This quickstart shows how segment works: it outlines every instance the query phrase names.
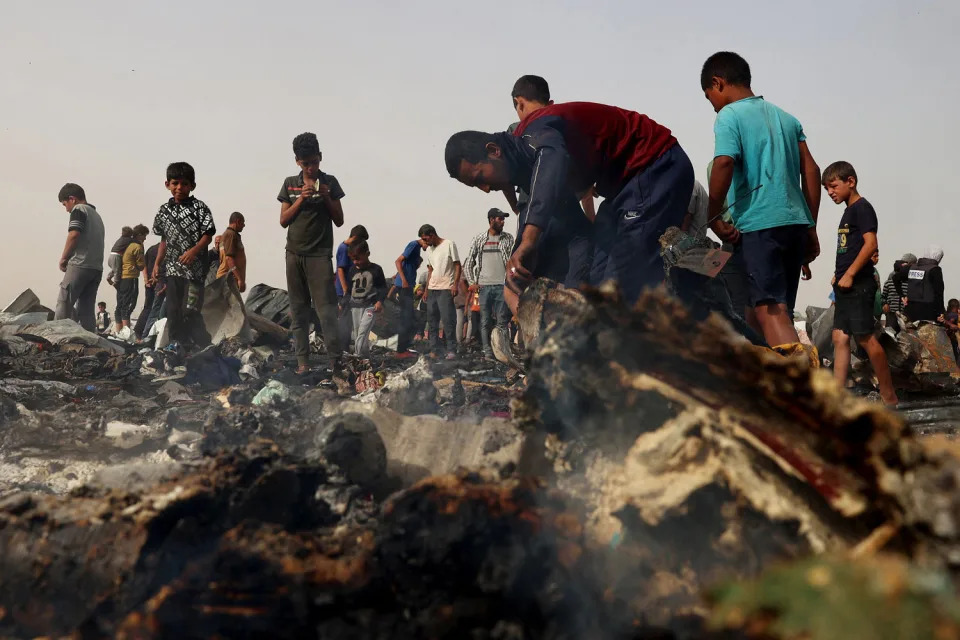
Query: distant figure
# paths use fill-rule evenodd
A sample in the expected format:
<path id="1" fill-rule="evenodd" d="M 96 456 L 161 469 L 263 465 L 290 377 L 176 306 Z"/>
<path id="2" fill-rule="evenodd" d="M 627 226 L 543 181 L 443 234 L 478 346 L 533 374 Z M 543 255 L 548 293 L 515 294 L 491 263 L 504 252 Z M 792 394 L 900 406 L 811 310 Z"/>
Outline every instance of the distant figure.
<path id="1" fill-rule="evenodd" d="M 133 230 L 133 237 L 122 255 L 120 273 L 117 282 L 117 306 L 115 312 L 115 322 L 118 333 L 123 327 L 129 327 L 132 313 L 136 306 L 139 290 L 139 281 L 140 273 L 146 269 L 143 244 L 149 231 L 145 225 L 137 225 Z"/>
<path id="2" fill-rule="evenodd" d="M 851 356 L 850 337 L 854 338 L 867 354 L 877 379 L 880 393 L 884 403 L 890 406 L 896 405 L 899 401 L 893 385 L 892 378 L 885 352 L 874 334 L 875 322 L 874 314 L 878 285 L 871 262 L 878 246 L 877 232 L 878 224 L 876 212 L 869 202 L 858 193 L 858 175 L 849 163 L 841 161 L 830 164 L 823 173 L 822 184 L 834 203 L 846 205 L 838 227 L 835 274 L 832 280 L 836 301 L 833 334 L 835 380 L 845 388 Z"/>
<path id="3" fill-rule="evenodd" d="M 952 299 L 948 302 L 946 312 L 943 318 L 943 323 L 946 328 L 948 336 L 952 345 L 955 359 L 960 365 L 960 346 L 958 346 L 958 331 L 960 331 L 960 300 Z"/>
<path id="4" fill-rule="evenodd" d="M 439 335 L 441 324 L 446 345 L 446 360 L 456 359 L 456 311 L 453 298 L 459 288 L 462 271 L 456 244 L 451 240 L 439 237 L 433 225 L 425 224 L 419 230 L 420 239 L 427 246 L 426 259 L 428 270 L 428 283 L 423 296 L 427 309 L 427 319 L 431 351 L 435 357 L 440 352 L 440 339 Z"/>
<path id="5" fill-rule="evenodd" d="M 125 225 L 121 230 L 121 235 L 113 245 L 107 260 L 109 270 L 106 279 L 107 283 L 112 286 L 116 286 L 122 266 L 122 258 L 124 253 L 131 242 L 133 242 L 133 228 Z"/>
<path id="6" fill-rule="evenodd" d="M 231 273 L 235 279 L 240 293 L 246 291 L 246 256 L 241 234 L 245 227 L 245 218 L 241 212 L 233 212 L 230 217 L 228 226 L 220 238 L 219 248 L 220 260 L 217 275 L 217 279 Z"/>
<path id="7" fill-rule="evenodd" d="M 465 278 L 469 284 L 470 293 L 479 293 L 481 316 L 481 335 L 484 357 L 493 361 L 494 357 L 490 339 L 495 324 L 498 330 L 506 331 L 511 315 L 504 297 L 504 286 L 506 269 L 514 244 L 514 236 L 504 231 L 505 220 L 509 214 L 493 207 L 488 212 L 488 229 L 473 239 L 464 267 Z"/>
<path id="8" fill-rule="evenodd" d="M 358 240 L 351 245 L 349 254 L 353 262 L 349 275 L 349 312 L 352 316 L 354 332 L 353 337 L 355 353 L 362 356 L 368 355 L 370 351 L 369 335 L 375 320 L 375 314 L 381 313 L 387 292 L 387 286 L 382 267 L 369 261 L 370 251 L 366 240 Z"/>
<path id="9" fill-rule="evenodd" d="M 96 327 L 98 333 L 103 334 L 109 330 L 111 322 L 110 314 L 108 312 L 106 308 L 106 302 L 101 301 L 97 304 Z"/>
<path id="10" fill-rule="evenodd" d="M 710 180 L 708 219 L 713 220 L 711 227 L 722 241 L 740 245 L 749 285 L 749 303 L 755 310 L 757 322 L 768 344 L 773 347 L 799 342 L 792 315 L 802 270 L 819 254 L 816 223 L 820 202 L 820 171 L 808 148 L 803 129 L 798 119 L 752 92 L 750 66 L 740 55 L 730 52 L 719 52 L 709 57 L 703 65 L 700 80 L 702 90 L 716 112 L 714 157 Z M 725 202 L 729 200 L 733 226 L 719 218 Z"/>
<path id="11" fill-rule="evenodd" d="M 344 351 L 349 351 L 353 333 L 353 322 L 349 301 L 349 273 L 353 266 L 349 252 L 351 247 L 359 242 L 369 240 L 369 235 L 364 225 L 356 225 L 351 229 L 349 237 L 338 246 L 335 258 L 335 287 L 338 303 L 338 326 L 340 342 Z"/>
<path id="12" fill-rule="evenodd" d="M 56 319 L 73 319 L 89 332 L 96 332 L 95 308 L 97 292 L 103 273 L 105 231 L 102 220 L 95 207 L 87 202 L 84 190 L 77 184 L 67 183 L 59 191 L 58 200 L 70 215 L 67 238 L 59 263 L 59 268 L 65 274 L 61 284 L 55 312 Z"/>
<path id="13" fill-rule="evenodd" d="M 882 310 L 886 315 L 886 327 L 894 332 L 894 336 L 900 332 L 900 323 L 896 314 L 902 313 L 907 293 L 907 285 L 905 269 L 918 261 L 915 255 L 907 253 L 900 260 L 894 261 L 892 271 L 884 283 L 882 292 L 883 302 Z"/>
<path id="14" fill-rule="evenodd" d="M 312 311 L 315 306 L 320 321 L 323 338 L 334 372 L 339 372 L 342 348 L 338 334 L 337 302 L 332 265 L 333 225 L 343 226 L 344 218 L 341 200 L 345 195 L 337 179 L 332 175 L 323 173 L 319 168 L 322 156 L 316 134 L 303 132 L 292 141 L 296 164 L 301 170 L 298 175 L 286 178 L 277 197 L 281 204 L 280 225 L 287 230 L 286 255 L 286 275 L 294 340 L 299 374 L 309 371 L 310 348 L 309 337 Z"/>
<path id="15" fill-rule="evenodd" d="M 416 332 L 415 319 L 415 287 L 417 283 L 417 272 L 422 263 L 421 251 L 426 247 L 420 238 L 407 243 L 402 253 L 395 262 L 397 273 L 394 285 L 399 290 L 398 297 L 398 302 L 400 314 L 398 334 L 397 357 L 402 358 L 416 357 L 409 349 Z"/>
<path id="16" fill-rule="evenodd" d="M 945 313 L 944 300 L 944 286 L 943 273 L 940 266 L 944 253 L 938 245 L 931 245 L 927 250 L 924 256 L 914 266 L 907 268 L 907 301 L 905 309 L 905 313 L 912 322 L 923 320 L 935 322 Z"/>
<path id="17" fill-rule="evenodd" d="M 144 275 L 145 280 L 144 291 L 144 304 L 138 317 L 138 320 L 134 328 L 134 333 L 138 339 L 143 339 L 149 331 L 148 324 L 156 298 L 158 286 L 157 281 L 153 277 L 154 268 L 159 249 L 159 243 L 156 243 L 147 249 L 144 255 L 145 266 Z"/>
<path id="18" fill-rule="evenodd" d="M 167 167 L 165 186 L 173 196 L 158 209 L 153 226 L 153 233 L 161 238 L 157 259 L 152 277 L 156 281 L 162 272 L 166 278 L 166 295 L 165 304 L 169 339 L 172 347 L 192 348 L 204 346 L 210 340 L 203 326 L 201 314 L 207 266 L 206 261 L 207 248 L 215 235 L 215 226 L 213 216 L 208 206 L 190 193 L 196 188 L 195 169 L 186 162 L 174 162 Z"/>

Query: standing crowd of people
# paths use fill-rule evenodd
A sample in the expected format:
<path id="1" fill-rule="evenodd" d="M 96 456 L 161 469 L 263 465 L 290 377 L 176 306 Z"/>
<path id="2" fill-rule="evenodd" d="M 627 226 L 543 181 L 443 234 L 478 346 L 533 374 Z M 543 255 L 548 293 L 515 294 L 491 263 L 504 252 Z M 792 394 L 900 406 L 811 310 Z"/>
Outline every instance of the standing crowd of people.
<path id="1" fill-rule="evenodd" d="M 469 187 L 504 193 L 510 210 L 489 209 L 486 229 L 472 239 L 463 262 L 455 242 L 424 223 L 396 261 L 389 291 L 384 269 L 370 260 L 368 228 L 357 224 L 334 254 L 332 228 L 344 225 L 343 191 L 336 177 L 319 170 L 322 156 L 316 135 L 304 132 L 292 141 L 298 173 L 285 179 L 279 193 L 281 226 L 287 230 L 285 265 L 298 372 L 310 369 L 310 324 L 318 323 L 334 371 L 345 348 L 368 353 L 370 328 L 389 295 L 401 307 L 397 355 L 406 358 L 417 330 L 415 307 L 425 307 L 431 355 L 453 359 L 475 309 L 479 312 L 481 349 L 491 358 L 493 331 L 506 333 L 522 290 L 537 278 L 548 278 L 569 287 L 615 280 L 625 302 L 636 302 L 644 290 L 667 281 L 684 301 L 708 290 L 715 301 L 719 281 L 723 308 L 731 310 L 754 342 L 787 352 L 800 341 L 793 320 L 799 281 L 812 278 L 810 265 L 821 253 L 817 232 L 822 187 L 835 203 L 846 206 L 839 221 L 834 272 L 836 378 L 845 382 L 851 338 L 865 350 L 877 374 L 883 399 L 889 405 L 898 403 L 885 356 L 874 332 L 878 296 L 886 313 L 905 312 L 909 318 L 957 322 L 943 306 L 942 251 L 931 250 L 922 260 L 899 260 L 882 291 L 872 271 L 879 244 L 877 211 L 859 192 L 859 178 L 849 162 L 833 162 L 821 173 L 797 118 L 753 92 L 750 64 L 735 52 L 718 52 L 704 61 L 699 85 L 716 114 L 713 155 L 707 164 L 708 187 L 695 181 L 693 163 L 671 130 L 643 113 L 591 102 L 554 103 L 545 78 L 528 75 L 517 80 L 510 95 L 518 120 L 501 134 L 466 130 L 450 136 L 444 151 L 447 174 Z M 172 197 L 160 207 L 152 227 L 161 242 L 144 252 L 145 225 L 125 229 L 111 251 L 109 282 L 117 287 L 116 327 L 128 328 L 137 299 L 139 274 L 144 273 L 149 308 L 134 329 L 139 336 L 151 324 L 153 308 L 166 317 L 172 343 L 188 348 L 204 341 L 197 321 L 203 298 L 204 256 L 217 231 L 210 210 L 192 194 L 196 183 L 191 165 L 175 162 L 167 168 L 166 185 Z M 65 185 L 59 198 L 70 213 L 69 233 L 60 266 L 65 272 L 57 316 L 77 316 L 85 327 L 93 327 L 93 306 L 103 262 L 103 223 L 79 186 Z M 701 238 L 711 228 L 731 256 L 717 281 L 688 272 L 667 277 L 660 251 L 660 236 L 674 225 Z M 246 285 L 241 235 L 243 215 L 235 213 L 219 243 L 221 276 L 232 272 L 241 291 Z M 503 229 L 510 214 L 518 216 L 516 237 Z"/>

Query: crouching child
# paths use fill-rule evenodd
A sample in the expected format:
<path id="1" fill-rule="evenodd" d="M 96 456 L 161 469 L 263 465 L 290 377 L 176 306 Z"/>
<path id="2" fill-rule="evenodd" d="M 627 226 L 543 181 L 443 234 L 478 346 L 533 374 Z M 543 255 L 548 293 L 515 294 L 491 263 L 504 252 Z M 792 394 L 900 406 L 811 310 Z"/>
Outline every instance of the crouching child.
<path id="1" fill-rule="evenodd" d="M 362 240 L 350 245 L 349 254 L 353 264 L 348 277 L 350 314 L 352 314 L 354 347 L 356 354 L 366 356 L 370 351 L 369 335 L 376 315 L 383 311 L 383 303 L 387 294 L 387 285 L 382 267 L 369 261 L 370 251 L 367 242 Z"/>
<path id="2" fill-rule="evenodd" d="M 877 378 L 881 396 L 885 404 L 892 406 L 898 402 L 885 352 L 874 334 L 875 322 L 874 309 L 878 285 L 873 273 L 872 258 L 878 247 L 878 220 L 875 210 L 867 200 L 859 195 L 857 174 L 851 164 L 842 161 L 831 164 L 823 173 L 822 185 L 836 204 L 844 203 L 846 207 L 839 223 L 835 273 L 832 283 L 835 295 L 835 314 L 833 340 L 835 352 L 834 375 L 839 384 L 846 386 L 851 354 L 850 335 L 866 351 Z"/>

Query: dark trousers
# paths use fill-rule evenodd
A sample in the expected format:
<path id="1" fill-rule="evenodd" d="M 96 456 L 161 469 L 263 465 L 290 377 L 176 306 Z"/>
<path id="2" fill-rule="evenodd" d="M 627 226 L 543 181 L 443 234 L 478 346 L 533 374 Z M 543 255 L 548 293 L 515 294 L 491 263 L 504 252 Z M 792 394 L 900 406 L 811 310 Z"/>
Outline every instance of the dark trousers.
<path id="1" fill-rule="evenodd" d="M 152 309 L 155 296 L 155 291 L 154 287 L 147 286 L 144 290 L 144 304 L 134 328 L 135 334 L 139 337 L 143 337 L 146 326 Z"/>
<path id="2" fill-rule="evenodd" d="M 439 336 L 439 330 L 442 323 L 447 351 L 452 353 L 456 351 L 456 309 L 454 304 L 452 292 L 446 288 L 438 290 L 429 290 L 427 301 L 427 316 L 431 351 L 438 351 L 440 347 Z"/>
<path id="3" fill-rule="evenodd" d="M 656 286 L 665 280 L 664 266 L 660 254 L 659 239 L 668 227 L 681 225 L 686 214 L 693 186 L 694 172 L 688 156 L 679 145 L 675 145 L 644 170 L 631 178 L 616 196 L 607 199 L 601 204 L 595 221 L 596 241 L 591 280 L 596 285 L 611 279 L 617 282 L 626 301 L 630 304 L 637 299 L 643 289 Z"/>
<path id="4" fill-rule="evenodd" d="M 492 355 L 491 335 L 494 325 L 501 329 L 507 329 L 510 319 L 509 309 L 504 299 L 503 285 L 492 285 L 479 287 L 479 303 L 481 310 L 481 339 L 484 352 Z"/>
<path id="5" fill-rule="evenodd" d="M 309 330 L 314 306 L 319 318 L 324 342 L 328 355 L 333 358 L 339 357 L 343 351 L 339 338 L 337 298 L 334 286 L 334 276 L 332 264 L 332 254 L 323 256 L 303 256 L 290 252 L 286 252 L 286 272 L 291 318 L 291 329 L 294 335 L 295 346 L 298 363 L 302 365 L 309 363 Z"/>
<path id="6" fill-rule="evenodd" d="M 168 335 L 170 342 L 177 342 L 184 346 L 191 345 L 199 347 L 206 347 L 210 342 L 210 337 L 204 326 L 200 310 L 203 306 L 204 289 L 203 282 L 195 283 L 198 297 L 195 310 L 187 309 L 187 297 L 191 282 L 186 278 L 174 276 L 167 276 L 166 309 Z"/>
<path id="7" fill-rule="evenodd" d="M 115 311 L 115 321 L 118 325 L 123 321 L 130 321 L 132 313 L 136 306 L 139 289 L 139 278 L 121 278 L 116 286 L 117 296 L 117 305 Z"/>
<path id="8" fill-rule="evenodd" d="M 413 288 L 400 288 L 398 299 L 399 311 L 398 352 L 404 352 L 408 350 L 412 342 L 414 334 L 414 305 Z"/>
<path id="9" fill-rule="evenodd" d="M 339 343 L 344 351 L 350 351 L 350 346 L 353 339 L 354 327 L 352 313 L 350 306 L 350 300 L 348 296 L 343 296 L 338 299 L 338 331 Z"/>
<path id="10" fill-rule="evenodd" d="M 147 320 L 143 330 L 143 334 L 144 336 L 149 334 L 154 325 L 158 320 L 166 317 L 166 310 L 165 306 L 166 294 L 166 288 L 159 295 L 155 295 L 152 306 L 147 316 Z"/>

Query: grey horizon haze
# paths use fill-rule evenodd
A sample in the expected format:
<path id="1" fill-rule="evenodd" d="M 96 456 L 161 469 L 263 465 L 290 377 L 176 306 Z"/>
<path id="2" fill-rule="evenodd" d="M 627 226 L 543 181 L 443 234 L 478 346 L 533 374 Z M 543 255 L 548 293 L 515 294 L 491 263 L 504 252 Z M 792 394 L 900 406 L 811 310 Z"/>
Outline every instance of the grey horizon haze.
<path id="1" fill-rule="evenodd" d="M 65 182 L 80 183 L 105 220 L 108 250 L 124 225 L 151 224 L 158 207 L 170 196 L 163 184 L 167 163 L 187 160 L 197 169 L 197 197 L 209 204 L 220 232 L 235 209 L 247 219 L 248 287 L 262 282 L 285 289 L 284 242 L 276 196 L 285 177 L 297 173 L 290 141 L 303 130 L 317 133 L 324 156 L 321 169 L 336 176 L 344 189 L 345 226 L 334 231 L 338 243 L 356 223 L 369 229 L 372 259 L 392 275 L 394 260 L 424 222 L 466 251 L 470 238 L 486 229 L 486 210 L 507 205 L 502 195 L 469 190 L 448 177 L 441 156 L 448 135 L 463 129 L 502 131 L 515 119 L 509 95 L 514 79 L 529 72 L 547 78 L 555 101 L 597 101 L 643 112 L 675 132 L 703 183 L 713 147 L 713 112 L 698 85 L 703 59 L 717 50 L 736 50 L 752 64 L 754 91 L 797 116 L 820 168 L 840 158 L 852 162 L 860 176 L 860 192 L 874 204 L 880 219 L 881 276 L 885 278 L 894 259 L 908 251 L 921 256 L 930 242 L 943 246 L 947 297 L 960 296 L 960 253 L 953 244 L 960 225 L 952 210 L 960 198 L 953 148 L 960 132 L 957 122 L 960 3 L 948 2 L 730 2 L 722 4 L 573 1 L 522 3 L 249 2 L 72 2 L 57 0 L 17 3 L 6 1 L 0 22 L 0 201 L 1 307 L 29 286 L 52 308 L 62 275 L 57 266 L 69 220 L 55 196 Z M 798 307 L 826 304 L 841 209 L 824 194 L 818 229 L 823 254 L 813 265 L 814 281 L 801 284 Z M 98 296 L 113 310 L 116 290 L 103 283 Z"/>

